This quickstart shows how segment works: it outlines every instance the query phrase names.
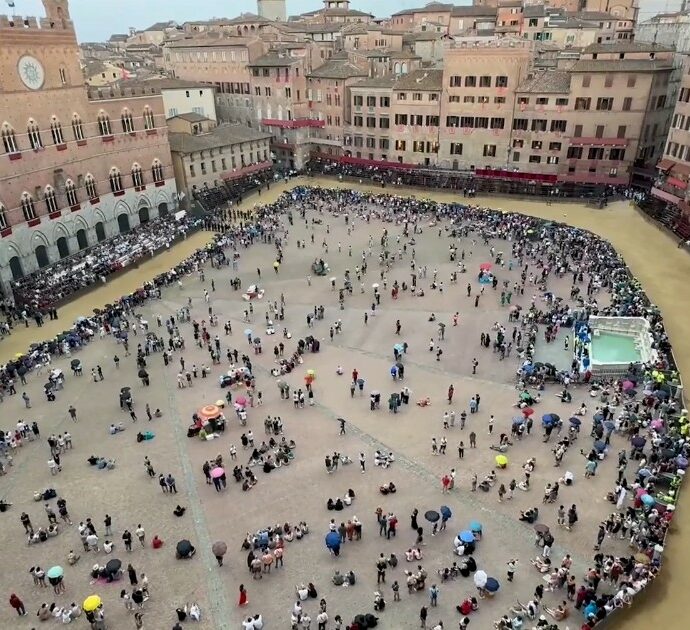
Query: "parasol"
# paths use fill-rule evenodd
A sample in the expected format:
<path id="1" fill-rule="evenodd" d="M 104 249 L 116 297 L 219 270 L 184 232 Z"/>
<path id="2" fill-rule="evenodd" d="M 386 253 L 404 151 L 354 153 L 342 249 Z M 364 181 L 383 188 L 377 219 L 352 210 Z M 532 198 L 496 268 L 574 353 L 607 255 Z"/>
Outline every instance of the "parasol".
<path id="1" fill-rule="evenodd" d="M 124 395 L 128 394 L 131 390 L 131 387 L 127 386 L 121 388 L 120 392 Z"/>
<path id="2" fill-rule="evenodd" d="M 332 282 L 335 282 L 337 279 L 338 278 L 334 276 L 329 279 L 331 283 Z"/>
<path id="3" fill-rule="evenodd" d="M 186 539 L 182 539 L 177 543 L 176 548 L 178 555 L 183 557 L 188 555 L 191 552 L 192 546 L 190 541 Z"/>
<path id="4" fill-rule="evenodd" d="M 93 612 L 102 605 L 102 599 L 97 595 L 91 595 L 85 599 L 82 605 L 83 610 L 86 612 Z"/>
<path id="5" fill-rule="evenodd" d="M 221 557 L 225 555 L 227 551 L 227 544 L 222 541 L 215 541 L 212 546 L 212 553 L 217 557 Z"/>
<path id="6" fill-rule="evenodd" d="M 221 467 L 214 467 L 210 472 L 210 476 L 215 479 L 221 477 L 225 474 L 225 470 Z"/>
<path id="7" fill-rule="evenodd" d="M 458 538 L 464 543 L 470 543 L 475 541 L 474 535 L 472 531 L 468 530 L 463 530 L 465 531 L 461 531 L 458 535 Z"/>
<path id="8" fill-rule="evenodd" d="M 484 588 L 490 593 L 494 593 L 498 591 L 500 587 L 499 583 L 496 579 L 492 577 L 488 577 Z"/>
<path id="9" fill-rule="evenodd" d="M 50 579 L 57 579 L 63 577 L 64 573 L 64 569 L 60 566 L 54 566 L 46 572 L 46 576 Z"/>
<path id="10" fill-rule="evenodd" d="M 643 494 L 640 498 L 642 502 L 646 506 L 650 507 L 655 505 L 656 501 L 651 495 L 647 493 L 648 494 Z"/>
<path id="11" fill-rule="evenodd" d="M 121 560 L 116 558 L 112 558 L 114 559 L 109 560 L 105 566 L 105 570 L 107 574 L 116 574 L 120 569 L 122 564 Z"/>
<path id="12" fill-rule="evenodd" d="M 452 517 L 452 513 L 451 509 L 447 506 L 443 505 L 445 506 L 441 506 L 440 510 L 441 516 L 442 514 L 443 519 L 447 520 L 451 518 Z"/>
<path id="13" fill-rule="evenodd" d="M 473 580 L 476 586 L 481 589 L 485 587 L 487 582 L 488 577 L 485 571 L 479 570 L 475 572 Z"/>
<path id="14" fill-rule="evenodd" d="M 430 510 L 426 512 L 425 513 L 425 519 L 430 522 L 433 523 L 437 522 L 440 518 L 440 516 L 438 512 L 434 510 Z"/>
<path id="15" fill-rule="evenodd" d="M 196 414 L 203 420 L 207 420 L 214 419 L 221 415 L 220 408 L 216 405 L 209 404 L 201 408 Z"/>
<path id="16" fill-rule="evenodd" d="M 225 401 L 221 399 L 220 399 L 215 402 L 215 405 L 220 408 L 224 408 L 225 406 Z"/>
<path id="17" fill-rule="evenodd" d="M 593 417 L 594 421 L 597 423 L 602 422 L 604 419 L 604 415 L 601 413 L 596 413 Z"/>
<path id="18" fill-rule="evenodd" d="M 328 549 L 334 549 L 340 546 L 341 541 L 340 535 L 336 532 L 329 532 L 325 538 L 325 544 Z"/>

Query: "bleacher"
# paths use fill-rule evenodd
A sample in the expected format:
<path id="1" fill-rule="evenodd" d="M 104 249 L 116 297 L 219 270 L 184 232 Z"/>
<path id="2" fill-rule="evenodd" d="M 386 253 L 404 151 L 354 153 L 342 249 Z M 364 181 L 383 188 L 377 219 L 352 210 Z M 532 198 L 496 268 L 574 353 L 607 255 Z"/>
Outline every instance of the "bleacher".
<path id="1" fill-rule="evenodd" d="M 207 187 L 195 190 L 193 194 L 194 198 L 199 202 L 205 211 L 211 212 L 218 208 L 227 206 L 229 204 L 235 204 L 240 202 L 244 196 L 260 188 L 273 179 L 273 169 L 252 174 L 242 178 L 230 180 L 225 180 L 221 185 L 211 188 Z"/>

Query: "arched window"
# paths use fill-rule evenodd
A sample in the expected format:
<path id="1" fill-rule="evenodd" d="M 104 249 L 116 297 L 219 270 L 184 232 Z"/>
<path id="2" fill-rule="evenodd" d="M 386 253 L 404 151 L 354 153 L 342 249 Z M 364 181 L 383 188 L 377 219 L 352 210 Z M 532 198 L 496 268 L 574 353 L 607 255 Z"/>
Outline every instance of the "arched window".
<path id="1" fill-rule="evenodd" d="M 68 83 L 67 72 L 65 68 L 66 67 L 60 67 L 59 70 L 59 74 L 61 85 L 65 85 Z"/>
<path id="2" fill-rule="evenodd" d="M 5 152 L 13 154 L 18 152 L 18 146 L 14 130 L 8 122 L 4 122 L 0 133 L 2 137 L 2 140 Z"/>
<path id="3" fill-rule="evenodd" d="M 119 192 L 123 190 L 121 174 L 117 168 L 113 167 L 110 171 L 109 178 L 110 186 L 113 193 Z"/>
<path id="4" fill-rule="evenodd" d="M 85 186 L 88 198 L 93 199 L 98 197 L 97 187 L 95 178 L 89 173 L 85 176 Z"/>
<path id="5" fill-rule="evenodd" d="M 55 192 L 52 186 L 47 186 L 44 190 L 44 197 L 47 209 L 49 213 L 56 212 L 58 209 L 58 204 Z"/>
<path id="6" fill-rule="evenodd" d="M 131 172 L 133 185 L 136 187 L 140 187 L 144 185 L 143 182 L 143 173 L 141 168 L 139 164 L 135 163 L 132 167 Z"/>
<path id="7" fill-rule="evenodd" d="M 154 182 L 160 182 L 164 181 L 164 171 L 163 166 L 159 159 L 155 159 L 152 165 L 152 177 Z"/>
<path id="8" fill-rule="evenodd" d="M 122 113 L 121 117 L 121 121 L 123 132 L 128 133 L 134 133 L 134 124 L 132 115 L 130 111 L 125 108 Z"/>
<path id="9" fill-rule="evenodd" d="M 32 196 L 26 191 L 22 193 L 21 202 L 21 206 L 24 218 L 27 221 L 29 221 L 36 218 L 35 205 Z"/>
<path id="10" fill-rule="evenodd" d="M 78 203 L 77 189 L 74 183 L 70 178 L 65 183 L 65 192 L 67 200 L 67 204 L 71 207 L 76 206 Z"/>
<path id="11" fill-rule="evenodd" d="M 53 141 L 55 145 L 60 145 L 64 144 L 64 137 L 61 125 L 59 121 L 56 116 L 52 116 L 51 121 L 51 133 Z"/>
<path id="12" fill-rule="evenodd" d="M 102 136 L 108 136 L 112 135 L 111 125 L 109 117 L 105 112 L 101 111 L 98 116 L 97 120 L 98 124 L 99 134 Z"/>
<path id="13" fill-rule="evenodd" d="M 81 141 L 85 139 L 84 132 L 82 120 L 79 114 L 75 113 L 74 112 L 72 120 L 72 126 L 75 140 Z"/>
<path id="14" fill-rule="evenodd" d="M 0 229 L 4 229 L 8 226 L 5 206 L 1 203 L 0 204 Z"/>
<path id="15" fill-rule="evenodd" d="M 37 150 L 43 147 L 41 135 L 40 134 L 40 130 L 37 123 L 33 119 L 29 119 L 27 126 L 27 132 L 30 142 L 31 147 L 35 150 Z"/>
<path id="16" fill-rule="evenodd" d="M 147 130 L 151 130 L 155 128 L 155 118 L 153 113 L 149 106 L 145 106 L 143 113 L 144 128 Z"/>

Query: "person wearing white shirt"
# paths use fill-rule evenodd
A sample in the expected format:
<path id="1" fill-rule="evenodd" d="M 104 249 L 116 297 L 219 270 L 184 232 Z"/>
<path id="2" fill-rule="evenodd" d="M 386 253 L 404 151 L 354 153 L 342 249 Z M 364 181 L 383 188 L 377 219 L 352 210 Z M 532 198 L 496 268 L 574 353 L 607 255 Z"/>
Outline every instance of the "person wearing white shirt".
<path id="1" fill-rule="evenodd" d="M 253 619 L 254 629 L 255 630 L 262 630 L 264 626 L 263 618 L 260 614 L 256 614 Z"/>
<path id="2" fill-rule="evenodd" d="M 242 622 L 243 629 L 246 630 L 254 630 L 255 626 L 254 621 L 252 617 L 248 617 L 247 620 Z"/>
<path id="3" fill-rule="evenodd" d="M 318 630 L 326 630 L 326 625 L 328 621 L 329 618 L 326 612 L 324 611 L 323 611 L 317 615 L 316 620 L 316 621 L 318 625 Z"/>

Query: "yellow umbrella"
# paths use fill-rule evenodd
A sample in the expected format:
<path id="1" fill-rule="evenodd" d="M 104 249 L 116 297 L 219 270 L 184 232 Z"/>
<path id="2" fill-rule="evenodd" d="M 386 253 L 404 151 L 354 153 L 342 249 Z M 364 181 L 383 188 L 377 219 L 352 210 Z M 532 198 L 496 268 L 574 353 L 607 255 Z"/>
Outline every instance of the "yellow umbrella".
<path id="1" fill-rule="evenodd" d="M 307 375 L 310 376 L 315 376 L 315 370 L 311 369 L 308 369 L 307 371 Z"/>
<path id="2" fill-rule="evenodd" d="M 498 467 L 505 467 L 508 463 L 508 458 L 504 455 L 498 455 L 495 457 L 495 461 Z"/>
<path id="3" fill-rule="evenodd" d="M 225 401 L 220 399 L 216 401 L 215 404 L 217 407 L 224 408 L 225 404 Z"/>
<path id="4" fill-rule="evenodd" d="M 88 612 L 92 612 L 102 605 L 102 599 L 97 595 L 91 595 L 84 600 L 82 607 L 84 611 Z"/>
<path id="5" fill-rule="evenodd" d="M 20 358 L 24 356 L 23 353 L 16 353 L 15 356 L 15 358 Z"/>

